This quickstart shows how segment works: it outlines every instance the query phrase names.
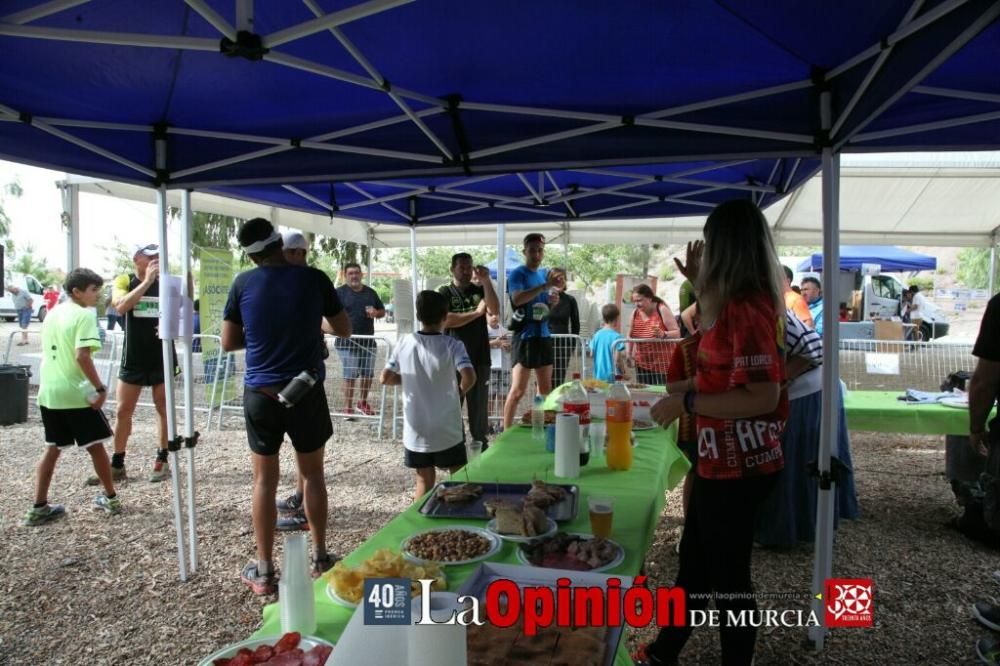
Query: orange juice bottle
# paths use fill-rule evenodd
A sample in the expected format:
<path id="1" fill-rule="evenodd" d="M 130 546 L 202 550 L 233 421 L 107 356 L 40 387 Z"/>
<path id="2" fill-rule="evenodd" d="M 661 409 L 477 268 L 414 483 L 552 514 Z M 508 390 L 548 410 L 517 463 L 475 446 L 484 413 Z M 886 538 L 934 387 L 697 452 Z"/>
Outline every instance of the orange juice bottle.
<path id="1" fill-rule="evenodd" d="M 606 425 L 608 441 L 606 451 L 607 466 L 613 470 L 627 470 L 631 468 L 633 460 L 631 441 L 631 435 L 633 419 L 632 412 L 633 408 L 631 396 L 628 388 L 624 385 L 622 375 L 616 375 L 614 384 L 610 389 L 606 403 Z"/>

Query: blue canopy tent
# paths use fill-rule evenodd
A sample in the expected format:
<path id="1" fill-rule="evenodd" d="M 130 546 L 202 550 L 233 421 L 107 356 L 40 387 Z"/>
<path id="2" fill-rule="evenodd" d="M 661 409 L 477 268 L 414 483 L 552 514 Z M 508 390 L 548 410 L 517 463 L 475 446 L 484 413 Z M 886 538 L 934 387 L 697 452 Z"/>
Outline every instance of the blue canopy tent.
<path id="1" fill-rule="evenodd" d="M 841 271 L 860 270 L 864 264 L 879 264 L 882 271 L 893 272 L 931 270 L 936 269 L 937 261 L 935 257 L 905 250 L 894 246 L 865 246 L 844 245 L 840 247 L 840 259 L 839 266 Z M 822 271 L 823 265 L 823 253 L 814 253 L 798 265 L 797 271 Z"/>
<path id="2" fill-rule="evenodd" d="M 510 247 L 506 247 L 504 255 L 504 269 L 508 278 L 511 271 L 524 264 L 521 255 L 517 251 Z M 487 268 L 489 268 L 491 277 L 495 279 L 498 277 L 498 258 L 494 259 L 487 264 Z"/>
<path id="3" fill-rule="evenodd" d="M 841 152 L 1000 148 L 999 3 L 994 0 L 849 0 L 826 2 L 727 0 L 679 3 L 608 3 L 595 0 L 511 1 L 498 4 L 439 0 L 188 0 L 184 3 L 131 0 L 8 0 L 0 18 L 0 47 L 13 56 L 0 60 L 0 158 L 159 188 L 162 246 L 166 253 L 165 189 L 208 190 L 276 206 L 287 205 L 407 225 L 412 238 L 421 225 L 541 220 L 702 214 L 721 199 L 743 195 L 767 206 L 821 166 L 823 181 L 824 259 L 838 266 L 838 157 Z M 821 495 L 814 593 L 831 573 L 832 533 L 830 452 L 837 425 L 835 406 L 824 404 L 819 466 Z M 824 364 L 824 395 L 835 395 L 839 370 L 834 354 Z M 826 328 L 823 346 L 837 349 L 837 327 Z M 184 574 L 180 514 L 175 502 L 179 556 Z M 172 393 L 168 391 L 169 437 L 174 439 Z M 821 647 L 825 630 L 813 627 L 809 634 Z M 836 320 L 835 302 L 829 301 L 825 318 Z M 74 194 L 66 192 L 71 230 Z"/>

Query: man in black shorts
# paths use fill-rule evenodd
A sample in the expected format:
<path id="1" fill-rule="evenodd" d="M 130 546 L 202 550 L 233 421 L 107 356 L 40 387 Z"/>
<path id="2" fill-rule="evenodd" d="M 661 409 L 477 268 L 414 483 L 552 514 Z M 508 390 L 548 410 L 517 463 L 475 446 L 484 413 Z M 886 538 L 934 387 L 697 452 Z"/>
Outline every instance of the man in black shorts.
<path id="1" fill-rule="evenodd" d="M 323 465 L 324 445 L 333 432 L 324 386 L 323 335 L 316 322 L 324 318 L 336 336 L 350 336 L 350 322 L 327 275 L 315 268 L 288 264 L 282 251 L 282 238 L 268 221 L 257 217 L 241 225 L 237 240 L 257 267 L 236 277 L 230 291 L 223 315 L 222 346 L 226 352 L 246 348 L 244 410 L 254 476 L 252 511 L 257 557 L 243 568 L 240 579 L 257 594 L 273 594 L 277 580 L 272 558 L 277 511 L 275 502 L 279 476 L 279 450 L 286 433 L 290 438 L 304 486 L 304 505 L 314 547 L 313 576 L 318 576 L 331 567 L 335 559 L 326 552 L 327 495 Z M 289 407 L 277 396 L 297 377 L 307 372 L 314 384 Z"/>
<path id="2" fill-rule="evenodd" d="M 88 452 L 105 492 L 95 499 L 95 505 L 110 514 L 120 513 L 121 505 L 115 489 L 108 457 L 103 442 L 111 437 L 111 429 L 101 409 L 106 398 L 106 391 L 91 357 L 92 351 L 102 348 L 96 319 L 89 309 L 97 302 L 103 281 L 99 275 L 87 269 L 80 268 L 73 271 L 66 277 L 64 288 L 69 298 L 59 307 L 52 310 L 46 318 L 42 330 L 41 382 L 37 399 L 45 431 L 45 439 L 49 446 L 38 465 L 35 502 L 22 521 L 24 526 L 37 526 L 59 517 L 66 512 L 62 505 L 48 503 L 48 489 L 62 448 L 75 444 Z"/>
<path id="3" fill-rule="evenodd" d="M 511 328 L 514 332 L 511 343 L 512 367 L 511 388 L 504 405 L 504 429 L 509 428 L 513 423 L 518 405 L 525 394 L 532 370 L 536 373 L 537 392 L 542 396 L 550 393 L 554 358 L 552 340 L 547 321 L 550 308 L 559 302 L 558 290 L 554 288 L 559 275 L 540 267 L 544 254 L 545 240 L 543 234 L 531 233 L 524 237 L 523 244 L 524 264 L 511 272 L 508 278 L 508 287 L 513 313 Z"/>
<path id="4" fill-rule="evenodd" d="M 159 295 L 159 249 L 157 244 L 136 245 L 133 252 L 134 273 L 119 276 L 113 284 L 112 305 L 123 320 L 124 338 L 116 393 L 117 411 L 114 439 L 114 452 L 111 462 L 113 477 L 117 480 L 126 477 L 125 460 L 127 444 L 131 433 L 133 415 L 143 387 L 150 387 L 159 422 L 159 446 L 149 480 L 158 483 L 169 477 L 165 396 L 162 343 L 158 335 Z M 99 485 L 97 476 L 88 478 L 87 485 Z"/>

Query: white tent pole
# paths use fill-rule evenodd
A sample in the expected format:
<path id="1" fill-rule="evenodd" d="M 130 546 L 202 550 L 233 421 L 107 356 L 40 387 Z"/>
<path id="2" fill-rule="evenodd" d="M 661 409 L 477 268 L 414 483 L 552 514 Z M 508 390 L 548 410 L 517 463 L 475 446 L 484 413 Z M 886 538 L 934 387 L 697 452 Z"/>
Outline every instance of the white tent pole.
<path id="1" fill-rule="evenodd" d="M 343 185 L 369 199 L 374 199 L 375 196 L 365 191 L 361 188 L 353 183 L 344 181 Z M 409 222 L 410 217 L 406 214 L 388 203 L 383 202 L 378 205 L 396 214 Z"/>
<path id="2" fill-rule="evenodd" d="M 0 22 L 0 35 L 59 41 L 65 41 L 128 46 L 205 51 L 218 53 L 220 40 L 212 38 L 191 37 L 175 35 L 116 32 L 108 32 L 8 24 Z"/>
<path id="3" fill-rule="evenodd" d="M 63 204 L 63 220 L 66 233 L 67 246 L 66 265 L 67 273 L 80 266 L 80 228 L 79 205 L 79 185 L 65 184 L 62 186 Z"/>
<path id="4" fill-rule="evenodd" d="M 188 576 L 187 572 L 180 498 L 180 490 L 176 434 L 176 419 L 173 377 L 174 377 L 174 363 L 172 341 L 168 339 L 162 339 L 162 355 L 164 375 L 165 401 L 171 481 L 171 502 L 175 523 L 179 569 L 181 582 L 186 582 Z M 157 190 L 157 216 L 159 236 L 160 277 L 159 281 L 161 302 L 169 280 L 169 256 L 166 189 L 161 185 Z M 157 164 L 165 164 L 165 140 L 156 139 Z M 165 312 L 160 310 L 160 331 L 166 331 L 164 316 Z"/>
<path id="5" fill-rule="evenodd" d="M 236 30 L 228 21 L 211 8 L 205 0 L 185 0 L 185 3 L 201 16 L 201 17 L 226 37 L 233 41 L 237 40 Z"/>
<path id="6" fill-rule="evenodd" d="M 505 320 L 505 312 L 507 308 L 506 287 L 506 224 L 497 224 L 497 287 L 499 299 L 499 316 L 501 323 Z"/>
<path id="7" fill-rule="evenodd" d="M 417 250 L 416 227 L 412 222 L 409 229 L 410 237 L 411 267 L 411 277 L 413 304 L 413 320 L 414 332 L 418 329 L 416 314 L 416 303 L 418 292 L 417 284 L 418 280 L 417 255 Z"/>
<path id="8" fill-rule="evenodd" d="M 89 0 L 52 0 L 49 2 L 39 4 L 17 13 L 8 15 L 0 19 L 4 22 L 14 24 L 23 24 L 31 22 L 62 11 L 75 6 L 89 2 Z"/>
<path id="9" fill-rule="evenodd" d="M 373 264 L 373 256 L 375 240 L 375 230 L 370 226 L 367 231 L 367 260 L 366 264 L 367 282 L 371 286 L 373 272 L 372 268 Z"/>
<path id="10" fill-rule="evenodd" d="M 821 431 L 818 455 L 819 488 L 818 492 L 814 564 L 812 586 L 812 609 L 818 617 L 824 617 L 825 593 L 820 599 L 814 596 L 824 592 L 824 582 L 831 575 L 833 548 L 833 519 L 836 484 L 830 476 L 832 447 L 838 440 L 840 407 L 838 300 L 836 296 L 835 281 L 839 265 L 839 156 L 828 146 L 822 150 L 823 252 L 823 276 L 828 288 L 823 303 L 823 346 Z M 821 126 L 828 131 L 831 125 L 831 92 L 821 93 Z M 826 627 L 809 627 L 809 636 L 818 651 L 822 650 L 825 638 Z"/>
<path id="11" fill-rule="evenodd" d="M 199 436 L 194 429 L 193 347 L 189 325 L 185 325 L 181 333 L 181 341 L 183 353 L 184 431 L 184 441 L 187 453 L 187 506 L 190 571 L 194 573 L 197 569 L 198 561 L 197 512 L 195 499 L 196 495 L 194 450 Z M 190 190 L 183 190 L 181 194 L 181 249 L 182 291 L 184 304 L 195 298 L 189 288 L 192 283 L 191 263 L 192 249 L 192 223 L 191 194 Z"/>
<path id="12" fill-rule="evenodd" d="M 311 19 L 273 33 L 264 37 L 265 45 L 271 48 L 341 25 L 410 3 L 414 0 L 370 0 L 340 11 L 327 14 L 318 18 Z"/>

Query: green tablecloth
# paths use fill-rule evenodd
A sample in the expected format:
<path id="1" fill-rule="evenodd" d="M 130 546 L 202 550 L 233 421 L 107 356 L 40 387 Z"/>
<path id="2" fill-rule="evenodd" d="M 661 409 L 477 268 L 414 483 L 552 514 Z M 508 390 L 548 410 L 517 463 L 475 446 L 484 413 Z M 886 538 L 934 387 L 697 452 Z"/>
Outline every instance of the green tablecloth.
<path id="1" fill-rule="evenodd" d="M 969 414 L 967 409 L 949 407 L 938 404 L 916 404 L 903 402 L 896 398 L 904 392 L 849 391 L 845 400 L 848 427 L 852 430 L 922 434 L 944 434 L 967 435 L 969 428 Z"/>
<path id="2" fill-rule="evenodd" d="M 603 457 L 583 468 L 579 479 L 561 479 L 552 475 L 553 455 L 545 452 L 543 443 L 532 441 L 529 428 L 514 427 L 503 434 L 483 455 L 477 466 L 469 473 L 472 481 L 529 482 L 534 478 L 545 478 L 547 469 L 550 482 L 576 484 L 580 489 L 580 508 L 576 519 L 560 526 L 562 530 L 573 532 L 590 532 L 586 501 L 589 494 L 609 494 L 616 498 L 612 538 L 620 543 L 626 551 L 625 561 L 610 573 L 634 576 L 638 573 L 651 543 L 665 500 L 665 490 L 675 488 L 691 466 L 676 446 L 674 431 L 666 432 L 661 429 L 637 432 L 633 468 L 627 472 L 613 472 L 607 469 Z M 482 527 L 486 522 L 428 518 L 417 512 L 421 502 L 401 513 L 344 559 L 346 565 L 358 565 L 380 548 L 390 548 L 398 552 L 401 542 L 410 535 L 429 528 L 466 524 Z M 354 611 L 333 603 L 326 594 L 326 583 L 320 579 L 315 585 L 317 636 L 334 642 L 339 638 Z M 265 607 L 262 626 L 255 636 L 280 634 L 279 608 L 276 602 Z M 455 591 L 479 564 L 446 568 L 449 589 Z M 504 547 L 491 561 L 518 564 L 515 545 L 505 543 Z M 623 644 L 617 656 L 616 664 L 631 665 Z M 466 474 L 459 472 L 454 478 L 464 480 Z"/>

